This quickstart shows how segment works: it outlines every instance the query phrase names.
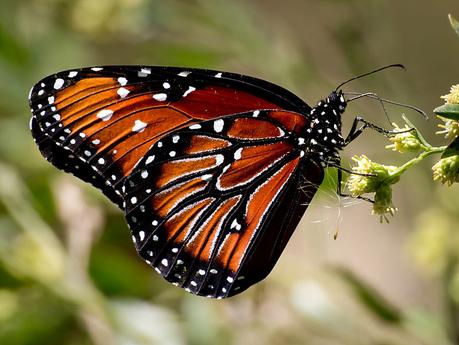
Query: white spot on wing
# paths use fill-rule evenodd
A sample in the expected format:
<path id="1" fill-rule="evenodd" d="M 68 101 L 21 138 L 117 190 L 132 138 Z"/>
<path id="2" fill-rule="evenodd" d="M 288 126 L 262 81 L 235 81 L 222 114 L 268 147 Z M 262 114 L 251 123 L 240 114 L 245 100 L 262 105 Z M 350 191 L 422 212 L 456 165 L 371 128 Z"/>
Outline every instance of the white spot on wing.
<path id="1" fill-rule="evenodd" d="M 53 104 L 55 100 L 54 96 L 50 96 L 49 98 L 48 96 L 48 102 L 49 104 Z"/>
<path id="2" fill-rule="evenodd" d="M 189 126 L 189 129 L 193 130 L 197 129 L 201 129 L 201 125 L 199 124 L 196 124 Z"/>
<path id="3" fill-rule="evenodd" d="M 189 86 L 188 90 L 184 92 L 183 97 L 185 97 L 191 93 L 192 92 L 196 90 L 196 88 L 192 86 Z"/>
<path id="4" fill-rule="evenodd" d="M 207 175 L 203 175 L 201 178 L 202 180 L 207 181 L 212 180 L 210 179 L 214 176 L 211 174 L 205 174 Z"/>
<path id="5" fill-rule="evenodd" d="M 241 158 L 241 154 L 243 150 L 243 148 L 240 148 L 236 150 L 234 154 L 234 158 L 235 160 L 239 160 Z"/>
<path id="6" fill-rule="evenodd" d="M 145 237 L 145 232 L 144 231 L 140 231 L 139 234 L 140 240 L 143 241 Z"/>
<path id="7" fill-rule="evenodd" d="M 179 75 L 177 76 L 186 77 L 192 72 L 188 71 L 183 71 L 177 74 Z"/>
<path id="8" fill-rule="evenodd" d="M 122 87 L 117 90 L 117 94 L 122 98 L 125 98 L 130 92 L 129 90 L 123 87 Z"/>
<path id="9" fill-rule="evenodd" d="M 138 76 L 141 77 L 145 77 L 151 74 L 151 69 L 146 68 L 142 68 L 138 73 Z"/>
<path id="10" fill-rule="evenodd" d="M 99 111 L 96 116 L 101 119 L 101 120 L 106 121 L 110 120 L 114 112 L 112 110 L 108 109 L 104 109 L 100 111 Z"/>
<path id="11" fill-rule="evenodd" d="M 140 120 L 135 120 L 134 126 L 133 126 L 132 130 L 133 132 L 137 132 L 139 133 L 144 131 L 147 126 L 148 125 Z"/>
<path id="12" fill-rule="evenodd" d="M 75 78 L 73 77 L 77 76 L 78 72 L 76 71 L 70 71 L 68 75 L 69 78 Z"/>
<path id="13" fill-rule="evenodd" d="M 236 229 L 238 232 L 241 228 L 241 224 L 238 223 L 237 219 L 234 219 L 232 223 L 230 228 L 232 229 Z"/>
<path id="14" fill-rule="evenodd" d="M 216 78 L 221 78 L 222 77 L 222 73 L 220 72 L 216 74 L 215 77 Z"/>
<path id="15" fill-rule="evenodd" d="M 57 80 L 56 78 L 54 85 L 54 89 L 58 89 L 62 88 L 62 87 L 64 84 L 64 80 L 62 78 L 58 78 Z"/>
<path id="16" fill-rule="evenodd" d="M 169 89 L 171 87 L 170 83 L 166 82 L 163 83 L 163 88 L 165 89 Z"/>
<path id="17" fill-rule="evenodd" d="M 154 161 L 155 157 L 154 155 L 150 156 L 149 156 L 146 161 L 145 164 L 147 165 Z"/>
<path id="18" fill-rule="evenodd" d="M 217 166 L 221 165 L 224 161 L 224 156 L 222 154 L 218 154 L 217 156 L 216 154 L 216 164 Z"/>
<path id="19" fill-rule="evenodd" d="M 155 100 L 160 101 L 165 101 L 167 98 L 167 94 L 165 93 L 157 93 L 159 94 L 154 94 L 153 97 Z"/>
<path id="20" fill-rule="evenodd" d="M 122 86 L 125 86 L 126 85 L 128 80 L 124 77 L 120 77 L 117 79 L 118 83 Z"/>
<path id="21" fill-rule="evenodd" d="M 224 125 L 224 121 L 223 119 L 219 119 L 215 121 L 214 122 L 213 127 L 215 132 L 219 133 L 220 132 L 223 130 Z"/>
<path id="22" fill-rule="evenodd" d="M 94 67 L 90 69 L 95 72 L 98 72 L 104 69 L 100 67 Z"/>

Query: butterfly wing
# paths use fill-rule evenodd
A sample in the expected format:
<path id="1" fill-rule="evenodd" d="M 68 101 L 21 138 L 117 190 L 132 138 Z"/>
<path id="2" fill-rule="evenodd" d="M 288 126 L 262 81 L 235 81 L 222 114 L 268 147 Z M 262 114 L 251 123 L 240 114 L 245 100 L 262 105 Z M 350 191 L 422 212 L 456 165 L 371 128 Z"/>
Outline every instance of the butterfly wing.
<path id="1" fill-rule="evenodd" d="M 244 112 L 206 121 L 173 131 L 154 144 L 125 181 L 126 216 L 139 254 L 167 280 L 195 294 L 219 298 L 237 294 L 265 277 L 269 273 L 276 262 L 323 178 L 323 170 L 319 163 L 305 156 L 297 144 L 300 134 L 309 123 L 306 117 L 294 112 L 266 110 L 251 112 Z M 304 180 L 309 181 L 300 192 L 299 185 Z"/>
<path id="2" fill-rule="evenodd" d="M 276 85 L 258 79 L 231 73 L 196 69 L 164 67 L 113 66 L 88 68 L 62 72 L 45 78 L 32 88 L 29 98 L 32 111 L 31 128 L 34 139 L 45 158 L 57 167 L 71 173 L 101 189 L 113 202 L 122 207 L 123 197 L 123 180 L 130 175 L 137 163 L 148 151 L 151 146 L 173 131 L 193 124 L 235 113 L 260 109 L 280 109 L 309 113 L 310 107 L 288 91 Z"/>

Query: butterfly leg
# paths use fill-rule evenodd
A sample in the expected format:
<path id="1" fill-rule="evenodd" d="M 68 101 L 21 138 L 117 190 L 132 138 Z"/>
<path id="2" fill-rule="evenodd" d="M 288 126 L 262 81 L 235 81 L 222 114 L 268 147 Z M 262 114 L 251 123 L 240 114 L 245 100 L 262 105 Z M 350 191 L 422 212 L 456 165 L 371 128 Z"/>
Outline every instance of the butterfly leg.
<path id="1" fill-rule="evenodd" d="M 345 147 L 351 142 L 357 138 L 361 134 L 362 134 L 365 129 L 369 128 L 387 137 L 390 137 L 399 133 L 409 132 L 415 129 L 411 128 L 403 131 L 395 131 L 387 130 L 367 121 L 360 116 L 357 116 L 354 120 L 351 128 L 348 135 L 345 139 Z"/>

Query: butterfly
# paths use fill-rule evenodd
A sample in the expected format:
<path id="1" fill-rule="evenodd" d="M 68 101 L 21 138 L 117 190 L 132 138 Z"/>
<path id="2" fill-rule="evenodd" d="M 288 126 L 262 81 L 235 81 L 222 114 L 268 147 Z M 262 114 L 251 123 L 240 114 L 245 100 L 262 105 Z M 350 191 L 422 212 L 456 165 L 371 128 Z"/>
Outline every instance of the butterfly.
<path id="1" fill-rule="evenodd" d="M 137 251 L 142 259 L 168 281 L 194 294 L 215 298 L 223 298 L 238 294 L 266 277 L 273 268 L 323 179 L 325 166 L 340 166 L 339 151 L 361 132 L 354 121 L 353 132 L 345 139 L 341 133 L 341 118 L 347 103 L 341 90 L 336 90 L 312 107 L 284 88 L 263 80 L 239 74 L 193 68 L 130 66 L 107 66 L 69 70 L 49 76 L 38 82 L 30 91 L 29 101 L 32 112 L 30 127 L 34 139 L 42 155 L 57 168 L 74 175 L 98 188 L 124 212 Z"/>

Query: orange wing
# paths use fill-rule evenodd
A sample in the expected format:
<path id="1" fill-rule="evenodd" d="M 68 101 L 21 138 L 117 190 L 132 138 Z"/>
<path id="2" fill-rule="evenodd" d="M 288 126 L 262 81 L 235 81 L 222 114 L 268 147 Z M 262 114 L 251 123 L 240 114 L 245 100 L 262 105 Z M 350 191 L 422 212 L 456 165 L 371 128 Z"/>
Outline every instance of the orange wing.
<path id="1" fill-rule="evenodd" d="M 323 170 L 319 163 L 307 156 L 298 144 L 301 132 L 309 124 L 304 116 L 291 112 L 262 110 L 223 117 L 179 129 L 164 137 L 151 148 L 126 180 L 126 216 L 138 251 L 144 259 L 169 281 L 195 294 L 220 298 L 237 294 L 265 277 L 271 270 L 286 244 L 323 177 Z M 303 191 L 299 193 L 299 185 L 304 177 L 308 182 Z"/>
<path id="2" fill-rule="evenodd" d="M 236 113 L 264 109 L 283 109 L 307 113 L 310 107 L 289 92 L 273 84 L 257 79 L 230 73 L 196 69 L 161 67 L 114 66 L 90 68 L 62 72 L 44 79 L 33 87 L 29 96 L 32 110 L 31 131 L 44 157 L 59 168 L 71 173 L 101 189 L 112 201 L 121 206 L 123 201 L 123 181 L 132 172 L 138 161 L 142 159 L 153 145 L 160 143 L 160 139 L 175 130 L 205 121 Z M 194 138 L 203 142 L 191 146 L 193 150 L 206 149 L 206 145 L 219 145 L 215 142 L 206 143 L 204 138 Z"/>

